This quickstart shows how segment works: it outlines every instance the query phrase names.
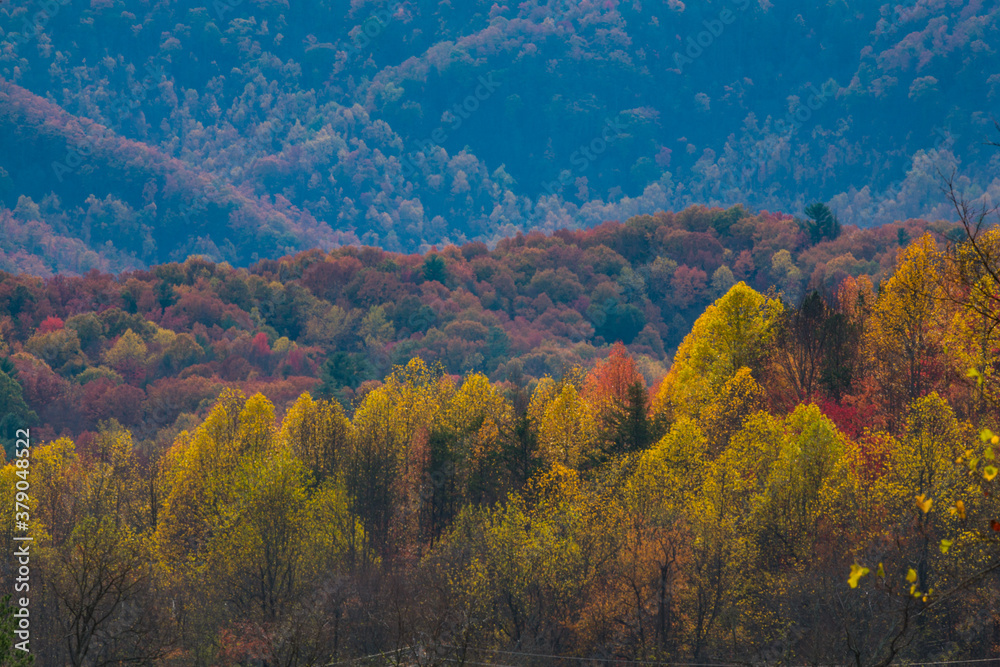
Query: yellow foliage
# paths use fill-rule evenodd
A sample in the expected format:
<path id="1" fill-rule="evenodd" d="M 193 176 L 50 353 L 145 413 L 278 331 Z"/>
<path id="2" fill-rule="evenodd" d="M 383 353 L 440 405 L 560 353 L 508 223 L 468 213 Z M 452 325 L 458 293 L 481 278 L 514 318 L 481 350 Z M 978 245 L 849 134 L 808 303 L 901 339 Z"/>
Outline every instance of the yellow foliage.
<path id="1" fill-rule="evenodd" d="M 942 307 L 943 302 L 938 268 L 942 260 L 933 239 L 929 233 L 900 252 L 897 269 L 892 276 L 883 286 L 878 298 L 866 332 L 866 346 L 873 375 L 890 415 L 901 412 L 908 402 L 924 394 L 927 390 L 924 367 L 930 355 L 945 342 L 944 333 L 949 320 Z"/>
<path id="2" fill-rule="evenodd" d="M 177 334 L 173 331 L 168 329 L 164 329 L 153 323 L 150 324 L 154 328 L 154 332 L 151 338 L 161 349 L 165 349 L 173 343 L 177 337 Z"/>
<path id="3" fill-rule="evenodd" d="M 848 581 L 851 588 L 857 588 L 860 578 L 866 575 L 870 572 L 869 568 L 862 567 L 855 563 L 851 568 L 851 572 Z"/>
<path id="4" fill-rule="evenodd" d="M 547 407 L 555 398 L 559 391 L 556 382 L 550 377 L 546 376 L 539 380 L 532 394 L 528 409 L 528 416 L 530 421 L 537 431 L 543 419 Z"/>
<path id="5" fill-rule="evenodd" d="M 73 441 L 67 438 L 60 438 L 47 445 L 35 447 L 31 455 L 31 495 L 33 502 L 33 516 L 43 524 L 50 527 L 64 526 L 67 522 L 66 506 L 63 501 L 67 493 L 71 493 L 77 486 L 80 472 L 78 466 L 79 460 Z"/>
<path id="6" fill-rule="evenodd" d="M 914 495 L 918 496 L 917 502 L 923 512 L 929 511 L 931 498 L 947 507 L 955 504 L 965 487 L 960 468 L 953 463 L 962 451 L 968 435 L 961 426 L 948 403 L 934 392 L 913 402 L 908 413 L 901 445 L 893 454 L 888 465 L 889 473 L 880 483 L 900 512 L 907 506 L 912 510 Z"/>
<path id="7" fill-rule="evenodd" d="M 683 497 L 701 487 L 705 472 L 705 459 L 708 445 L 707 440 L 695 421 L 685 416 L 674 423 L 670 431 L 654 446 L 642 454 L 635 474 L 635 478 L 651 477 L 663 493 L 673 494 Z"/>
<path id="8" fill-rule="evenodd" d="M 696 417 L 719 390 L 743 367 L 754 369 L 760 367 L 769 343 L 773 340 L 775 328 L 783 309 L 780 300 L 767 298 L 741 282 L 735 285 L 700 316 L 691 331 L 678 348 L 673 364 L 654 402 L 655 415 L 667 411 L 667 405 L 671 406 L 675 416 L 685 415 Z"/>
<path id="9" fill-rule="evenodd" d="M 297 348 L 297 344 L 285 336 L 281 336 L 276 340 L 272 346 L 272 352 L 280 354 L 285 353 L 293 350 Z"/>
<path id="10" fill-rule="evenodd" d="M 720 460 L 720 464 L 729 467 L 735 489 L 741 492 L 760 493 L 766 488 L 767 479 L 774 464 L 783 450 L 786 434 L 784 421 L 765 412 L 758 412 L 747 419 L 741 430 L 734 434 Z"/>
<path id="11" fill-rule="evenodd" d="M 144 364 L 147 356 L 147 348 L 141 337 L 129 328 L 105 354 L 104 360 L 113 367 L 117 368 L 131 364 Z"/>
<path id="12" fill-rule="evenodd" d="M 391 430 L 400 443 L 409 443 L 419 430 L 429 430 L 438 418 L 443 406 L 455 390 L 454 383 L 437 369 L 431 369 L 419 358 L 414 358 L 404 367 L 398 367 L 386 380 L 384 384 L 368 394 L 357 409 L 353 421 L 354 429 Z"/>
<path id="13" fill-rule="evenodd" d="M 571 468 L 578 468 L 583 457 L 590 453 L 596 434 L 596 422 L 590 408 L 573 385 L 566 383 L 555 397 L 546 407 L 538 430 L 539 450 L 543 461 L 550 465 L 558 463 Z"/>
<path id="14" fill-rule="evenodd" d="M 950 510 L 950 514 L 957 516 L 960 520 L 965 520 L 966 516 L 965 506 L 963 501 L 959 500 L 955 504 Z"/>
<path id="15" fill-rule="evenodd" d="M 723 385 L 721 389 L 702 410 L 701 419 L 710 442 L 712 453 L 718 453 L 727 445 L 731 437 L 742 428 L 743 424 L 752 414 L 765 409 L 764 391 L 752 376 L 749 368 L 742 367 Z"/>
<path id="16" fill-rule="evenodd" d="M 509 404 L 484 374 L 476 373 L 466 377 L 461 386 L 450 399 L 444 409 L 443 422 L 445 427 L 460 432 L 477 429 L 488 420 L 495 424 L 507 422 L 512 416 L 512 410 Z"/>
<path id="17" fill-rule="evenodd" d="M 917 507 L 925 514 L 926 514 L 930 511 L 933 500 L 930 498 L 926 498 L 924 494 L 921 494 L 917 496 L 916 495 L 915 499 Z"/>
<path id="18" fill-rule="evenodd" d="M 760 548 L 771 558 L 780 561 L 787 558 L 797 560 L 808 557 L 817 536 L 817 523 L 823 515 L 827 497 L 831 493 L 830 484 L 839 482 L 834 476 L 841 469 L 839 465 L 845 450 L 842 435 L 814 404 L 799 407 L 784 420 L 785 433 L 780 454 L 771 468 L 764 491 L 754 499 L 754 528 Z"/>
<path id="19" fill-rule="evenodd" d="M 204 423 L 192 434 L 182 433 L 164 457 L 160 482 L 166 496 L 155 540 L 164 569 L 190 582 L 204 581 L 217 588 L 216 599 L 228 599 L 244 617 L 272 621 L 314 579 L 335 566 L 364 540 L 364 534 L 351 512 L 342 482 L 332 477 L 315 486 L 312 470 L 329 475 L 335 468 L 338 443 L 347 439 L 348 423 L 337 405 L 315 401 L 307 394 L 300 396 L 276 431 L 273 405 L 259 393 L 245 401 L 240 393 L 226 389 Z"/>
<path id="20" fill-rule="evenodd" d="M 305 392 L 287 412 L 282 423 L 279 438 L 282 447 L 290 450 L 307 466 L 319 481 L 333 474 L 344 465 L 350 424 L 338 402 L 314 401 L 309 394 Z"/>

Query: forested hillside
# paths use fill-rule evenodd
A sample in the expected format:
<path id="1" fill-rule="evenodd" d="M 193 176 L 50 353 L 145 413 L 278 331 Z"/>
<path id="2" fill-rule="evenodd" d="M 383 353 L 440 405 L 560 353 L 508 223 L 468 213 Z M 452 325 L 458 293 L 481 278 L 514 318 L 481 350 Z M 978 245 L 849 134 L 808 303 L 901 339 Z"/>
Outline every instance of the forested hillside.
<path id="1" fill-rule="evenodd" d="M 626 344 L 648 383 L 664 375 L 673 353 L 703 310 L 740 280 L 762 292 L 777 288 L 794 305 L 811 289 L 831 299 L 844 278 L 867 276 L 877 282 L 891 269 L 898 249 L 913 239 L 932 231 L 943 244 L 962 230 L 955 225 L 918 221 L 863 230 L 854 227 L 821 229 L 809 218 L 694 207 L 677 214 L 659 213 L 585 231 L 535 232 L 500 241 L 493 251 L 481 242 L 446 247 L 420 255 L 402 255 L 370 247 L 347 247 L 327 253 L 315 250 L 241 269 L 199 258 L 116 275 L 92 271 L 81 277 L 4 275 L 0 281 L 0 334 L 7 365 L 16 371 L 24 403 L 41 421 L 40 437 L 79 436 L 111 417 L 148 439 L 186 414 L 202 415 L 224 386 L 262 392 L 281 407 L 304 390 L 351 405 L 368 385 L 417 356 L 451 374 L 480 372 L 497 381 L 560 377 L 576 366 L 590 366 L 614 341 Z"/>
<path id="2" fill-rule="evenodd" d="M 999 179 L 1000 3 L 989 0 L 834 0 L 818 3 L 760 0 L 523 0 L 0 0 L 0 667 L 216 667 L 684 665 L 688 667 L 986 665 L 1000 661 L 1000 183 Z"/>
<path id="3" fill-rule="evenodd" d="M 198 254 L 239 266 L 300 251 L 358 243 L 406 253 L 468 240 L 493 244 L 520 231 L 580 228 L 695 204 L 799 212 L 809 201 L 827 201 L 843 222 L 864 227 L 916 217 L 945 218 L 953 215 L 938 187 L 940 173 L 960 172 L 959 191 L 970 200 L 997 194 L 986 141 L 995 138 L 989 112 L 997 100 L 998 9 L 992 2 L 923 0 L 895 5 L 867 0 L 799 5 L 743 0 L 697 2 L 447 3 L 242 0 L 156 2 L 32 0 L 0 7 L 0 269 L 37 274 L 141 269 Z"/>
<path id="4" fill-rule="evenodd" d="M 491 250 L 479 242 L 411 256 L 364 247 L 306 253 L 240 270 L 199 259 L 123 274 L 42 279 L 4 275 L 0 287 L 4 359 L 0 363 L 5 426 L 31 426 L 32 645 L 38 664 L 286 665 L 373 664 L 553 664 L 563 660 L 886 665 L 902 661 L 983 660 L 1000 651 L 1000 506 L 997 501 L 998 323 L 995 302 L 1000 266 L 1000 233 L 917 221 L 876 230 L 838 229 L 785 217 L 697 208 L 580 231 L 514 237 Z M 0 470 L 0 499 L 11 508 L 24 463 L 17 457 Z M 14 513 L 4 511 L 0 531 L 13 551 Z M 15 559 L 0 560 L 0 581 L 13 582 Z"/>

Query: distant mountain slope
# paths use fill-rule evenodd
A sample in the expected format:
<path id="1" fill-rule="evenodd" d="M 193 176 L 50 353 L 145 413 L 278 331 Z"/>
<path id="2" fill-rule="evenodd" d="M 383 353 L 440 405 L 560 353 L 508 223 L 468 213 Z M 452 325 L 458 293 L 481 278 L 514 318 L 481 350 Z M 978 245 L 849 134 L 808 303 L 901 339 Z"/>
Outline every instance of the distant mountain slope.
<path id="1" fill-rule="evenodd" d="M 79 118 L 9 82 L 0 82 L 0 132 L 4 137 L 6 165 L 3 177 L 3 195 L 21 201 L 12 212 L 0 212 L 7 234 L 0 245 L 10 262 L 26 255 L 41 255 L 35 273 L 62 269 L 81 273 L 93 268 L 116 270 L 180 259 L 199 252 L 244 265 L 259 258 L 258 248 L 277 254 L 314 247 L 331 248 L 357 238 L 345 238 L 285 202 L 275 204 L 250 195 L 148 145 L 125 138 L 88 119 Z M 25 200 L 25 196 L 42 204 L 38 207 Z"/>
<path id="2" fill-rule="evenodd" d="M 996 3 L 922 0 L 894 6 L 868 0 L 800 6 L 753 0 L 684 2 L 456 3 L 223 0 L 206 5 L 182 0 L 138 6 L 120 0 L 95 0 L 89 3 L 30 3 L 0 9 L 0 75 L 5 79 L 0 157 L 2 200 L 12 210 L 22 195 L 31 198 L 5 224 L 20 239 L 25 221 L 41 221 L 72 247 L 76 238 L 97 256 L 86 261 L 110 269 L 146 265 L 196 252 L 238 264 L 311 246 L 359 242 L 408 252 L 447 242 L 494 241 L 518 230 L 572 228 L 698 203 L 800 212 L 810 200 L 828 201 L 844 222 L 865 226 L 916 217 L 949 217 L 939 190 L 940 174 L 960 170 L 964 195 L 1000 197 L 993 175 L 990 116 L 1000 84 Z M 21 92 L 21 88 L 112 132 L 79 167 L 67 167 L 85 128 Z M 7 242 L 7 268 L 80 271 L 87 268 Z M 115 214 L 142 219 L 137 234 L 114 222 L 103 236 L 86 232 Z"/>

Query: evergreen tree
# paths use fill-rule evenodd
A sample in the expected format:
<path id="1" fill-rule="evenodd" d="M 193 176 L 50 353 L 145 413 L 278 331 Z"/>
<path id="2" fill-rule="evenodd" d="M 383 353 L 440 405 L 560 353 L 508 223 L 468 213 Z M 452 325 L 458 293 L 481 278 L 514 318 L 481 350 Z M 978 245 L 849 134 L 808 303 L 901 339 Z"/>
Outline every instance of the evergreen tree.
<path id="1" fill-rule="evenodd" d="M 835 239 L 841 234 L 841 224 L 827 205 L 821 202 L 816 202 L 806 207 L 804 212 L 809 219 L 802 222 L 804 229 L 808 234 L 811 242 L 815 244 L 825 239 Z"/>

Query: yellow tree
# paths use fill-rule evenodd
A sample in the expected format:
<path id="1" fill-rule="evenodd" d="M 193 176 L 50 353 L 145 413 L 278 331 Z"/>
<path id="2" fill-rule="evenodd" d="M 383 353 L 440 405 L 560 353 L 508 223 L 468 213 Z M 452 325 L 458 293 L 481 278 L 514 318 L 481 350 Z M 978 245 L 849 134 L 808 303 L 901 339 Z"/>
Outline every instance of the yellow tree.
<path id="1" fill-rule="evenodd" d="M 780 300 L 765 297 L 741 282 L 735 285 L 699 317 L 691 331 L 678 348 L 673 364 L 663 383 L 654 403 L 654 412 L 662 414 L 685 415 L 699 417 L 705 407 L 722 387 L 743 367 L 759 373 L 783 311 Z"/>
<path id="2" fill-rule="evenodd" d="M 708 444 L 705 436 L 693 420 L 683 416 L 660 441 L 639 456 L 632 475 L 628 477 L 616 499 L 618 507 L 614 515 L 618 533 L 618 547 L 607 586 L 611 604 L 604 605 L 605 613 L 595 618 L 595 622 L 616 631 L 613 635 L 623 646 L 637 646 L 636 657 L 644 659 L 676 654 L 687 631 L 681 605 L 690 555 L 691 532 L 688 524 L 691 502 L 700 492 L 704 481 Z"/>
<path id="3" fill-rule="evenodd" d="M 308 473 L 303 465 L 286 450 L 263 455 L 251 454 L 243 458 L 231 475 L 232 501 L 221 507 L 221 512 L 213 521 L 213 530 L 202 550 L 204 581 L 214 591 L 216 599 L 227 601 L 242 618 L 272 623 L 287 606 L 302 583 L 300 576 L 303 538 L 307 535 L 306 509 Z"/>
<path id="4" fill-rule="evenodd" d="M 844 440 L 836 428 L 815 405 L 801 405 L 784 420 L 780 453 L 772 465 L 762 493 L 755 499 L 754 516 L 755 535 L 765 568 L 797 567 L 815 557 L 814 548 L 820 533 L 820 522 L 825 519 L 822 512 L 825 487 L 831 482 L 845 452 Z"/>
<path id="5" fill-rule="evenodd" d="M 696 660 L 703 659 L 715 636 L 736 636 L 740 641 L 748 642 L 752 639 L 739 627 L 738 614 L 731 613 L 749 596 L 753 582 L 747 575 L 753 564 L 753 545 L 746 527 L 751 508 L 740 500 L 733 471 L 725 457 L 720 457 L 708 465 L 703 487 L 688 505 L 688 523 L 691 534 L 689 563 L 685 572 L 688 583 L 685 604 L 691 617 L 688 639 L 691 653 Z"/>
<path id="6" fill-rule="evenodd" d="M 538 427 L 539 449 L 543 461 L 550 465 L 559 464 L 576 470 L 591 453 L 596 433 L 596 423 L 590 407 L 583 399 L 573 384 L 566 382 L 545 408 Z"/>
<path id="7" fill-rule="evenodd" d="M 293 404 L 284 417 L 279 438 L 310 470 L 317 483 L 321 483 L 327 478 L 333 476 L 343 469 L 349 445 L 350 424 L 338 402 L 316 401 L 306 392 Z"/>
<path id="8" fill-rule="evenodd" d="M 418 538 L 421 502 L 420 489 L 431 462 L 430 435 L 441 418 L 443 408 L 455 391 L 454 383 L 437 368 L 429 368 L 420 358 L 415 358 L 404 367 L 398 367 L 381 386 L 368 393 L 355 413 L 351 431 L 351 451 L 346 470 L 348 487 L 355 509 L 364 522 L 365 532 L 371 543 L 366 546 L 383 552 L 391 546 L 391 533 L 397 535 L 396 546 L 412 542 Z"/>
<path id="9" fill-rule="evenodd" d="M 459 517 L 434 559 L 448 568 L 447 579 L 450 594 L 462 607 L 480 615 L 480 625 L 486 629 L 484 642 L 501 642 L 515 646 L 531 645 L 546 653 L 561 652 L 581 642 L 581 608 L 595 597 L 595 584 L 601 580 L 601 569 L 613 555 L 615 529 L 608 519 L 608 498 L 586 490 L 576 472 L 556 464 L 529 485 L 524 496 L 511 496 L 506 504 L 490 509 L 466 509 Z"/>
<path id="10" fill-rule="evenodd" d="M 362 522 L 368 542 L 362 545 L 366 554 L 383 552 L 389 548 L 390 530 L 399 492 L 399 479 L 407 453 L 410 434 L 406 433 L 392 397 L 383 386 L 368 393 L 356 412 L 352 423 L 349 455 L 345 469 L 345 476 L 352 503 L 352 510 Z"/>
<path id="11" fill-rule="evenodd" d="M 105 361 L 114 369 L 127 378 L 134 379 L 143 369 L 147 360 L 147 346 L 140 336 L 129 328 L 104 355 Z"/>
<path id="12" fill-rule="evenodd" d="M 760 411 L 747 418 L 742 428 L 731 436 L 726 448 L 713 460 L 706 460 L 700 485 L 694 492 L 686 494 L 685 517 L 690 534 L 689 555 L 681 572 L 688 584 L 679 591 L 690 621 L 685 634 L 690 651 L 694 656 L 702 656 L 721 637 L 735 637 L 748 652 L 765 638 L 765 632 L 773 621 L 768 610 L 759 604 L 759 597 L 766 584 L 758 577 L 747 576 L 756 568 L 758 550 L 755 535 L 754 508 L 765 488 L 772 469 L 780 454 L 785 436 L 783 420 Z M 740 613 L 748 608 L 753 608 L 753 613 Z"/>
<path id="13" fill-rule="evenodd" d="M 164 502 L 157 530 L 157 541 L 162 557 L 170 564 L 182 564 L 190 553 L 196 553 L 211 535 L 213 520 L 231 500 L 231 490 L 227 483 L 228 477 L 237 465 L 242 453 L 238 437 L 241 427 L 240 416 L 246 402 L 242 393 L 228 389 L 223 392 L 205 420 L 193 433 L 182 432 L 166 455 L 167 461 L 161 468 L 161 485 Z"/>
<path id="14" fill-rule="evenodd" d="M 937 357 L 940 353 L 945 329 L 950 317 L 945 313 L 938 268 L 941 260 L 932 236 L 926 235 L 902 251 L 894 274 L 883 286 L 868 325 L 866 339 L 869 361 L 878 389 L 884 412 L 889 416 L 903 413 L 907 404 L 933 388 L 942 374 Z"/>
<path id="15" fill-rule="evenodd" d="M 260 457 L 270 450 L 274 439 L 274 413 L 270 403 L 260 394 L 248 400 L 240 392 L 227 389 L 222 394 L 204 422 L 193 433 L 181 432 L 160 467 L 159 488 L 164 499 L 155 535 L 160 566 L 174 587 L 174 595 L 205 625 L 195 626 L 199 631 L 209 632 L 213 622 L 225 618 L 226 613 L 218 608 L 219 599 L 211 597 L 207 600 L 189 597 L 191 589 L 209 587 L 217 591 L 218 579 L 205 569 L 211 545 L 217 545 L 232 528 L 225 522 L 232 508 L 240 503 L 239 473 L 248 457 Z M 207 636 L 198 641 L 210 641 Z"/>
<path id="16" fill-rule="evenodd" d="M 947 506 L 954 503 L 965 486 L 961 469 L 956 467 L 954 462 L 965 450 L 971 434 L 967 428 L 963 428 L 948 403 L 936 393 L 932 393 L 911 403 L 906 419 L 904 432 L 901 437 L 901 446 L 893 452 L 885 482 L 894 493 L 901 506 L 912 507 L 912 496 L 917 495 L 935 498 L 939 504 Z"/>
<path id="17" fill-rule="evenodd" d="M 702 416 L 705 430 L 709 437 L 711 454 L 717 454 L 727 446 L 732 436 L 741 429 L 748 418 L 755 413 L 765 409 L 764 391 L 751 375 L 750 369 L 743 367 L 721 387 L 720 391 L 703 407 Z"/>
<path id="18" fill-rule="evenodd" d="M 34 457 L 39 464 L 33 475 L 41 494 L 35 534 L 40 560 L 40 577 L 50 595 L 53 608 L 48 616 L 59 623 L 64 655 L 48 654 L 45 662 L 67 662 L 73 665 L 152 661 L 162 656 L 173 625 L 165 611 L 151 563 L 150 539 L 152 532 L 151 515 L 133 452 L 132 436 L 114 422 L 97 434 L 94 447 L 97 455 L 86 460 L 76 456 L 71 441 L 64 440 L 37 449 Z"/>
<path id="19" fill-rule="evenodd" d="M 983 448 L 968 445 L 975 437 L 970 425 L 959 422 L 949 404 L 933 392 L 911 403 L 898 445 L 890 454 L 885 473 L 874 483 L 888 524 L 879 534 L 891 533 L 894 540 L 874 539 L 845 574 L 850 588 L 864 587 L 864 598 L 851 602 L 861 622 L 850 639 L 859 661 L 866 657 L 871 664 L 890 665 L 910 645 L 919 656 L 931 654 L 943 627 L 953 627 L 966 609 L 985 606 L 996 595 L 984 577 L 1000 568 L 996 547 L 997 513 L 1000 507 L 990 486 L 997 474 L 993 449 L 1000 441 L 987 429 L 981 433 Z M 868 612 L 874 604 L 891 610 L 874 616 Z M 865 635 L 865 624 L 874 628 L 879 636 L 872 638 Z"/>
<path id="20" fill-rule="evenodd" d="M 433 512 L 437 513 L 439 501 L 448 506 L 446 512 L 435 519 L 434 524 L 454 513 L 461 502 L 481 503 L 502 500 L 503 489 L 509 485 L 503 473 L 504 465 L 502 444 L 514 438 L 516 425 L 513 406 L 483 374 L 476 373 L 466 377 L 457 391 L 449 397 L 442 410 L 441 417 L 431 436 L 431 464 L 428 477 L 424 483 L 422 495 Z"/>
<path id="21" fill-rule="evenodd" d="M 303 422 L 316 415 L 324 418 L 324 406 L 303 395 L 290 411 L 279 431 L 272 404 L 259 393 L 245 400 L 238 392 L 225 391 L 205 421 L 193 434 L 181 433 L 161 468 L 166 499 L 156 535 L 162 568 L 174 579 L 176 595 L 186 602 L 185 614 L 201 622 L 192 624 L 188 640 L 195 646 L 214 643 L 213 631 L 237 621 L 249 623 L 242 632 L 257 632 L 269 651 L 282 652 L 286 637 L 271 634 L 270 628 L 284 618 L 296 602 L 325 574 L 349 562 L 364 535 L 350 513 L 345 487 L 324 453 L 331 447 L 322 437 L 336 431 L 337 410 L 325 414 L 330 421 L 313 430 Z M 310 464 L 329 474 L 320 482 L 313 477 Z M 221 648 L 237 656 L 240 647 L 226 645 Z M 310 466 L 298 454 L 308 457 Z"/>
<path id="22" fill-rule="evenodd" d="M 987 313 L 989 306 L 975 301 L 984 299 L 982 292 L 985 288 L 969 292 L 965 300 L 955 304 L 954 313 L 943 335 L 943 345 L 947 353 L 948 369 L 954 377 L 966 376 L 965 392 L 955 391 L 957 382 L 953 382 L 951 394 L 953 405 L 964 414 L 987 417 L 1000 403 L 1000 371 L 995 362 L 996 350 L 1000 349 L 1000 328 L 997 321 Z M 987 277 L 982 277 L 983 282 L 991 280 Z"/>
<path id="23" fill-rule="evenodd" d="M 971 429 L 963 427 L 948 404 L 935 392 L 913 402 L 909 409 L 899 447 L 892 454 L 887 473 L 880 481 L 880 489 L 894 517 L 916 517 L 915 531 L 909 536 L 915 541 L 903 558 L 908 558 L 918 574 L 918 590 L 927 591 L 932 587 L 942 588 L 935 580 L 941 555 L 935 547 L 938 541 L 944 538 L 953 524 L 953 518 L 945 508 L 954 507 L 969 496 L 969 479 L 955 462 L 963 453 L 972 436 Z M 931 513 L 934 504 L 939 508 Z"/>
<path id="24" fill-rule="evenodd" d="M 75 517 L 73 513 L 74 505 L 66 502 L 68 498 L 72 498 L 79 486 L 84 469 L 79 463 L 74 442 L 68 438 L 61 438 L 47 445 L 37 448 L 32 454 L 32 494 L 34 503 L 33 510 L 34 517 L 44 526 L 53 540 L 61 542 L 72 528 Z"/>

